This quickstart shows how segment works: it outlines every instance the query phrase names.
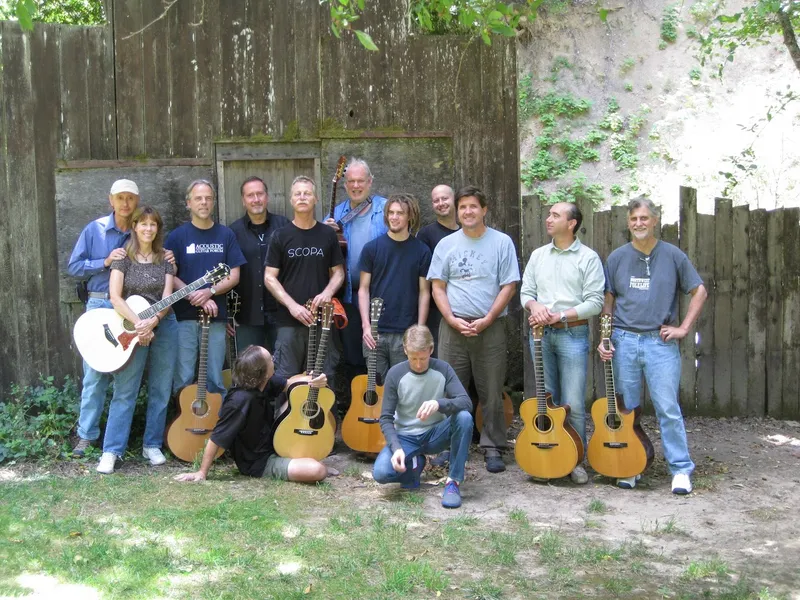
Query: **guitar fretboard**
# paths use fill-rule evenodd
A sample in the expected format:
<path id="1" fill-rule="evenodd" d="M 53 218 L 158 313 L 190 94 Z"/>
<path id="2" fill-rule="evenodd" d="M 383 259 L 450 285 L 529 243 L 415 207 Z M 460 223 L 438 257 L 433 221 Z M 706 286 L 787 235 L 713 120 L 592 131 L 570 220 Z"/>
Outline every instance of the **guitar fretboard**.
<path id="1" fill-rule="evenodd" d="M 374 392 L 376 388 L 377 356 L 377 346 L 375 348 L 369 350 L 368 355 L 367 368 L 368 366 L 367 390 L 370 392 Z M 377 345 L 378 337 L 378 324 L 377 320 L 371 320 L 371 334 Z"/>
<path id="2" fill-rule="evenodd" d="M 616 404 L 615 385 L 612 360 L 609 360 L 604 363 L 606 396 L 608 407 L 608 414 L 616 414 Z M 602 340 L 605 349 L 610 351 L 610 341 L 607 337 Z"/>
<path id="3" fill-rule="evenodd" d="M 207 315 L 201 322 L 201 337 L 199 353 L 198 379 L 197 382 L 197 401 L 201 404 L 205 403 L 207 388 L 207 355 L 208 349 L 209 327 L 210 327 Z"/>
<path id="4" fill-rule="evenodd" d="M 146 319 L 154 316 L 159 312 L 185 297 L 208 283 L 204 277 L 189 284 L 167 297 L 155 303 L 137 315 L 141 319 Z"/>
<path id="5" fill-rule="evenodd" d="M 546 393 L 544 377 L 544 369 L 542 353 L 542 338 L 533 338 L 534 354 L 534 363 L 537 405 L 538 414 L 546 414 L 547 410 L 546 397 Z"/>

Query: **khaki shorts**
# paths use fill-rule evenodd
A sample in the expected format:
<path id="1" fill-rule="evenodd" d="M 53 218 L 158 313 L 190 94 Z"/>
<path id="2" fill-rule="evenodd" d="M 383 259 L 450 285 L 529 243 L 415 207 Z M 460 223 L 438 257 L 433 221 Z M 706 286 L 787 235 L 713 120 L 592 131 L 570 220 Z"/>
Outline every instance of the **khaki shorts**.
<path id="1" fill-rule="evenodd" d="M 289 481 L 289 464 L 292 459 L 280 457 L 276 454 L 272 454 L 268 459 L 263 476 L 285 481 Z"/>

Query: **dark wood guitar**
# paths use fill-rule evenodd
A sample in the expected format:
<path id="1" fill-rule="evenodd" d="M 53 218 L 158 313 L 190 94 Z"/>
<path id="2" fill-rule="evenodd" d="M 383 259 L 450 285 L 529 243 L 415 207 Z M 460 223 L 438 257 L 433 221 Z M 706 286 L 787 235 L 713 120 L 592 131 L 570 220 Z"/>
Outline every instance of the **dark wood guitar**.
<path id="1" fill-rule="evenodd" d="M 210 316 L 201 311 L 201 335 L 197 383 L 184 387 L 179 394 L 179 414 L 167 429 L 167 444 L 171 452 L 179 459 L 188 462 L 193 462 L 197 456 L 203 452 L 206 442 L 218 420 L 223 399 L 221 394 L 207 392 L 207 368 Z M 216 456 L 223 454 L 221 447 Z"/>
<path id="2" fill-rule="evenodd" d="M 367 375 L 361 375 L 354 377 L 351 383 L 351 403 L 347 413 L 342 423 L 342 438 L 346 445 L 355 451 L 370 454 L 377 454 L 385 445 L 385 439 L 380 428 L 379 419 L 382 407 L 383 386 L 376 386 L 377 362 L 377 349 L 371 349 L 368 353 L 367 363 L 368 371 Z M 370 302 L 370 317 L 372 338 L 378 341 L 378 322 L 380 318 L 384 302 L 382 298 L 373 298 Z"/>
<path id="3" fill-rule="evenodd" d="M 604 362 L 606 398 L 597 399 L 592 405 L 591 414 L 594 425 L 594 433 L 588 444 L 587 456 L 590 466 L 604 476 L 615 478 L 627 478 L 640 474 L 650 466 L 654 456 L 654 447 L 640 424 L 641 406 L 626 411 L 622 395 L 616 394 L 612 360 Z M 604 348 L 610 349 L 611 325 L 611 315 L 601 315 L 601 337 Z"/>
<path id="4" fill-rule="evenodd" d="M 234 290 L 230 290 L 226 296 L 228 330 L 226 332 L 226 356 L 228 368 L 222 371 L 223 384 L 227 390 L 232 387 L 232 371 L 233 365 L 238 356 L 238 347 L 236 337 L 236 332 L 237 324 L 235 318 L 240 309 L 241 303 L 239 294 Z"/>
<path id="5" fill-rule="evenodd" d="M 553 479 L 567 476 L 583 458 L 584 450 L 581 438 L 567 420 L 570 406 L 556 407 L 553 403 L 550 395 L 545 392 L 544 369 L 542 354 L 542 326 L 533 327 L 534 361 L 536 385 L 536 397 L 525 400 L 520 407 L 520 414 L 523 424 L 523 428 L 516 439 L 515 458 L 520 468 L 533 477 L 541 479 Z"/>
<path id="6" fill-rule="evenodd" d="M 278 455 L 288 458 L 312 458 L 320 460 L 326 457 L 332 451 L 334 440 L 334 428 L 330 425 L 328 415 L 335 401 L 335 394 L 328 388 L 313 388 L 307 384 L 301 384 L 293 387 L 289 393 L 288 411 L 281 416 L 274 434 L 274 449 Z M 321 332 L 319 348 L 316 354 L 312 377 L 322 373 L 324 365 L 333 314 L 333 307 L 331 303 L 325 303 L 321 308 Z"/>
<path id="7" fill-rule="evenodd" d="M 330 203 L 330 208 L 328 218 L 333 219 L 334 217 L 334 212 L 336 205 L 337 185 L 344 173 L 347 159 L 344 155 L 341 155 L 338 160 L 336 169 L 332 181 L 332 187 Z M 340 247 L 343 255 L 346 256 L 347 252 L 347 242 L 344 236 L 342 223 L 338 223 L 339 229 L 337 235 Z"/>

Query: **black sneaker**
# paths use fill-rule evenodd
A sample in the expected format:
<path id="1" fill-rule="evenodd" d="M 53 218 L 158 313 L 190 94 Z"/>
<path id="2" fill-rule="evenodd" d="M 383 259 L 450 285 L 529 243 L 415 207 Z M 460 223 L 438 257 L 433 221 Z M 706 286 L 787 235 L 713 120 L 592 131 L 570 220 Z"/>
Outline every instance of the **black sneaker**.
<path id="1" fill-rule="evenodd" d="M 500 455 L 496 455 L 492 456 L 487 455 L 485 458 L 485 466 L 487 471 L 493 473 L 497 473 L 505 471 L 506 467 Z"/>
<path id="2" fill-rule="evenodd" d="M 437 467 L 444 467 L 448 465 L 450 457 L 450 450 L 445 450 L 440 453 L 431 460 L 431 465 Z"/>
<path id="3" fill-rule="evenodd" d="M 79 458 L 83 458 L 86 452 L 89 448 L 93 446 L 93 441 L 81 438 L 80 437 L 78 441 L 73 449 L 72 456 Z"/>

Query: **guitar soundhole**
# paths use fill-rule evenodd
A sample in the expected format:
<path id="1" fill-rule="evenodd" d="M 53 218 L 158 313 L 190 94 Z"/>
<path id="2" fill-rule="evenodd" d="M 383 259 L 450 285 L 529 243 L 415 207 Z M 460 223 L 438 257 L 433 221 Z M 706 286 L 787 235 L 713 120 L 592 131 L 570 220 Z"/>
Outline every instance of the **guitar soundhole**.
<path id="1" fill-rule="evenodd" d="M 130 321 L 124 318 L 123 322 L 123 326 L 126 331 L 131 332 L 135 331 L 135 325 Z"/>
<path id="2" fill-rule="evenodd" d="M 547 415 L 541 414 L 536 416 L 534 420 L 534 426 L 538 431 L 546 433 L 552 429 L 552 419 Z"/>
<path id="3" fill-rule="evenodd" d="M 319 404 L 310 402 L 305 402 L 302 407 L 302 411 L 305 418 L 311 420 L 319 416 L 321 412 L 321 408 Z"/>
<path id="4" fill-rule="evenodd" d="M 622 421 L 618 414 L 607 414 L 605 419 L 607 427 L 612 430 L 616 430 L 620 429 L 622 425 Z"/>
<path id="5" fill-rule="evenodd" d="M 209 411 L 207 403 L 203 401 L 195 400 L 192 404 L 191 408 L 194 415 L 200 417 L 206 416 Z"/>
<path id="6" fill-rule="evenodd" d="M 378 401 L 378 396 L 377 392 L 371 391 L 367 391 L 364 395 L 364 401 L 365 405 L 370 406 L 375 406 Z"/>

